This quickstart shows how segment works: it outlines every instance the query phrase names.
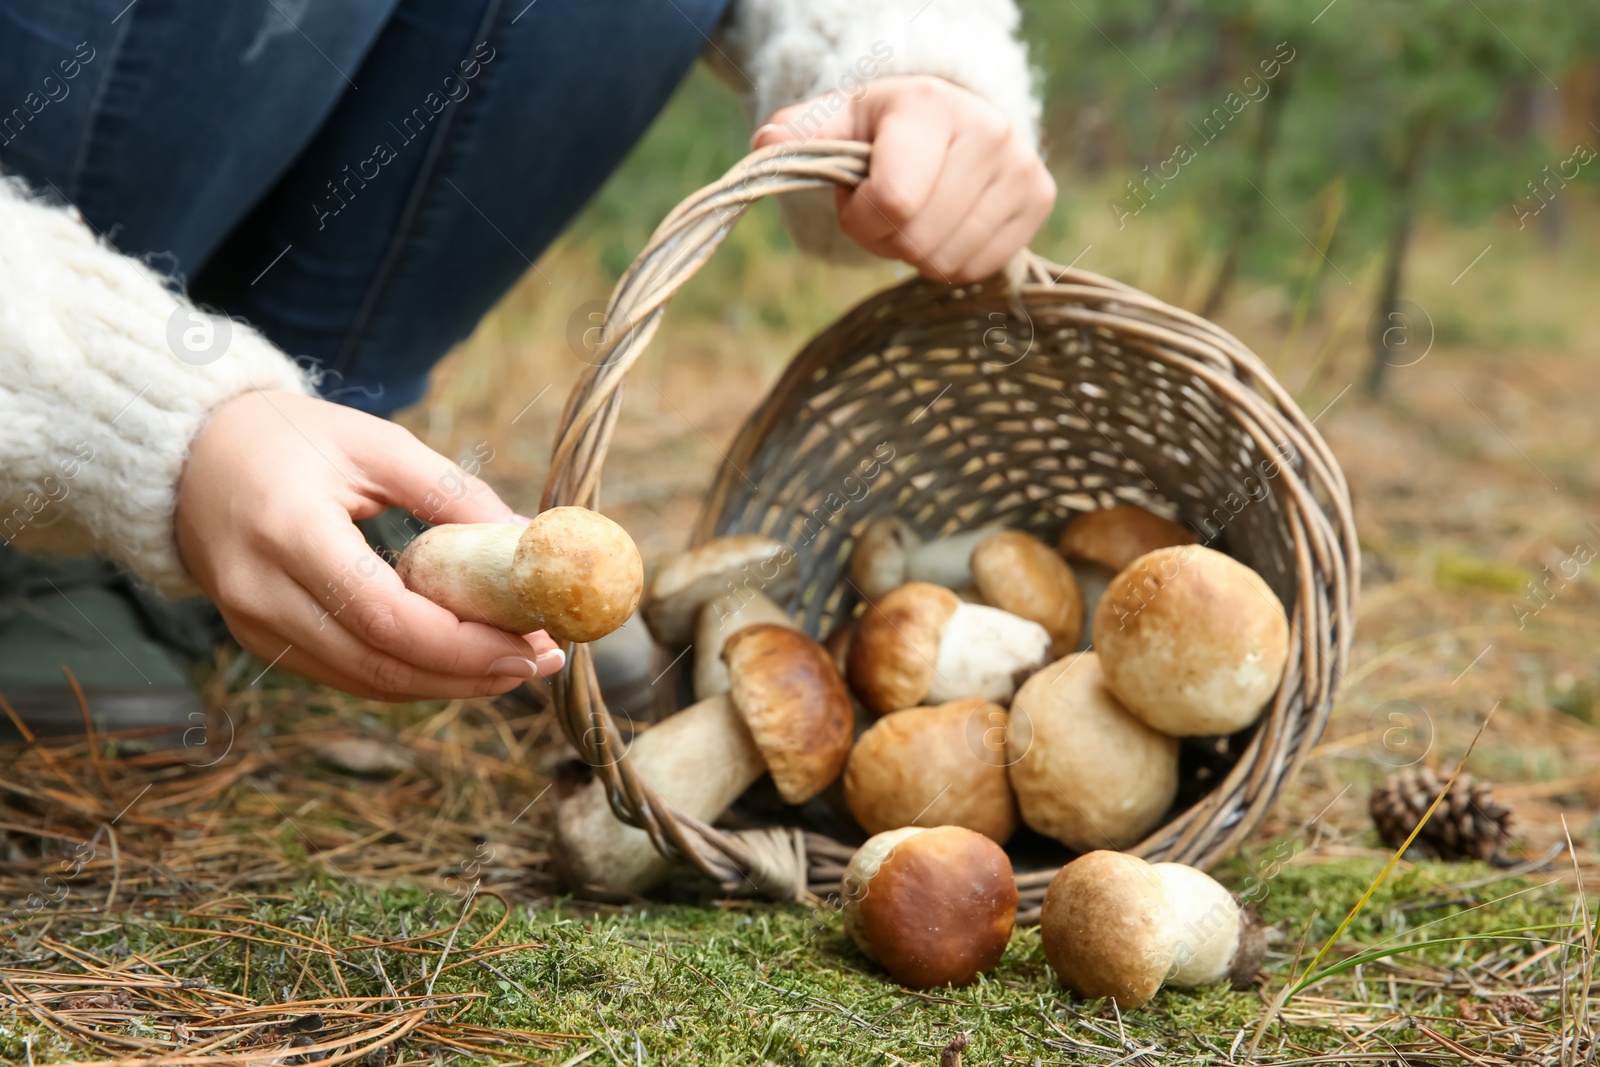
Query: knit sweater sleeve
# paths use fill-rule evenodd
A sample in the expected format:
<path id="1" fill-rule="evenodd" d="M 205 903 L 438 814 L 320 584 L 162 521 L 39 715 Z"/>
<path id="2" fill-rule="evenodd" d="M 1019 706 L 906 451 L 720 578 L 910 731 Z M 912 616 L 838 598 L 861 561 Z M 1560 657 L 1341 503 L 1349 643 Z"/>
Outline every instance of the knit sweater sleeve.
<path id="1" fill-rule="evenodd" d="M 202 313 L 164 286 L 157 274 L 99 241 L 74 211 L 33 200 L 19 183 L 0 179 L 0 541 L 28 551 L 98 555 L 118 562 L 163 592 L 177 596 L 197 591 L 178 553 L 173 527 L 176 487 L 190 443 L 211 412 L 226 400 L 253 388 L 311 392 L 307 375 L 251 328 Z"/>
<path id="2" fill-rule="evenodd" d="M 1016 36 L 1021 19 L 1014 0 L 735 0 L 728 17 L 704 55 L 709 66 L 743 98 L 753 123 L 761 123 L 781 107 L 818 97 L 823 108 L 834 106 L 869 80 L 888 75 L 920 74 L 937 76 L 964 87 L 997 107 L 1037 147 L 1040 106 L 1024 45 Z M 838 229 L 832 194 L 825 191 L 787 195 L 782 202 L 789 227 L 801 249 L 833 258 L 853 258 L 856 248 Z"/>

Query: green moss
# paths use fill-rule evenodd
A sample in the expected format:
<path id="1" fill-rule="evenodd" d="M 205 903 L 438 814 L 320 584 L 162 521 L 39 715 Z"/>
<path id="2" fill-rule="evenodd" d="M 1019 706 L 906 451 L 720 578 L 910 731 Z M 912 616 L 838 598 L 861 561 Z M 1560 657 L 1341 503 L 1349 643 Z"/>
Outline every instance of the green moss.
<path id="1" fill-rule="evenodd" d="M 887 980 L 852 947 L 836 916 L 818 908 L 747 903 L 722 909 L 670 905 L 599 914 L 572 901 L 543 909 L 517 908 L 499 932 L 477 945 L 503 916 L 499 901 L 485 897 L 457 934 L 436 993 L 484 992 L 456 1020 L 462 1023 L 579 1035 L 558 1053 L 530 1052 L 555 1064 L 591 1046 L 600 1062 L 702 1064 L 827 1064 L 932 1063 L 953 1034 L 970 1031 L 969 1064 L 1074 1058 L 1067 1039 L 1114 1047 L 1119 1024 L 1138 1046 L 1159 1045 L 1164 1063 L 1213 1063 L 1242 1030 L 1254 1031 L 1271 996 L 1281 989 L 1304 933 L 1302 968 L 1364 892 L 1380 865 L 1370 860 L 1289 860 L 1294 848 L 1278 843 L 1231 862 L 1220 874 L 1234 888 L 1265 887 L 1253 897 L 1263 919 L 1280 931 L 1261 990 L 1162 991 L 1151 1004 L 1118 1020 L 1107 1005 L 1074 1002 L 1052 980 L 1036 929 L 1019 930 L 998 969 L 967 988 L 910 993 Z M 302 945 L 252 945 L 247 989 L 243 940 L 200 943 L 204 935 L 174 931 L 173 926 L 247 930 L 234 920 L 145 912 L 53 931 L 51 935 L 109 959 L 158 953 L 171 971 L 272 1005 L 345 987 L 357 995 L 384 995 L 383 973 L 397 986 L 421 992 L 460 909 L 458 900 L 413 889 L 370 890 L 326 877 L 234 912 L 343 948 L 339 959 Z M 1568 919 L 1572 902 L 1560 889 L 1507 879 L 1464 892 L 1452 886 L 1494 874 L 1489 868 L 1422 865 L 1398 869 L 1324 960 L 1325 966 L 1373 944 L 1471 936 Z M 15 1014 L 0 1031 L 0 1055 L 24 1062 L 23 1035 L 35 1038 L 34 1059 L 54 1039 Z M 1444 966 L 1469 962 L 1501 944 L 1487 939 L 1427 948 L 1414 961 Z M 430 932 L 427 955 L 382 951 L 359 947 L 357 937 L 400 938 Z M 1343 1037 L 1334 1029 L 1290 1025 L 1287 1037 L 1308 1048 L 1337 1048 Z M 1442 1011 L 1437 989 L 1401 986 L 1401 1010 Z M 1355 1000 L 1354 977 L 1338 974 L 1316 994 Z M 53 1047 L 52 1057 L 91 1058 L 83 1047 Z M 486 950 L 507 944 L 525 947 L 492 956 Z"/>

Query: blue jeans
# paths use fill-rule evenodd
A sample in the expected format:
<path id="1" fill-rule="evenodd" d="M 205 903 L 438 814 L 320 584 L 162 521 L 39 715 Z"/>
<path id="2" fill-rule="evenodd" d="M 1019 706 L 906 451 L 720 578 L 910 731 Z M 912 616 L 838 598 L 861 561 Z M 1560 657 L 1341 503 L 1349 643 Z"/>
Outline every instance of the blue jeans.
<path id="1" fill-rule="evenodd" d="M 531 265 L 640 137 L 706 43 L 727 0 L 0 0 L 0 169 L 71 202 L 115 246 L 186 282 L 195 300 L 250 322 L 291 355 L 313 359 L 326 371 L 326 396 L 384 415 L 421 399 L 430 369 Z"/>

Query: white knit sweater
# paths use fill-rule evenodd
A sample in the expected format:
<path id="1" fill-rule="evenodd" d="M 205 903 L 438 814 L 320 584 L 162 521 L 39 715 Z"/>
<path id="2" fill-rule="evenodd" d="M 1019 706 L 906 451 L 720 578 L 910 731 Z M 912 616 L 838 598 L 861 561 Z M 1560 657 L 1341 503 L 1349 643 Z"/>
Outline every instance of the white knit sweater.
<path id="1" fill-rule="evenodd" d="M 177 551 L 173 525 L 176 488 L 190 443 L 213 409 L 251 388 L 312 392 L 314 380 L 246 325 L 201 315 L 150 269 L 101 243 L 73 210 L 34 199 L 17 182 L 0 180 L 0 541 L 31 551 L 98 555 L 115 561 L 172 596 L 197 591 Z M 835 89 L 849 94 L 860 80 L 891 74 L 930 73 L 963 85 L 997 105 L 1033 137 L 1038 113 L 1024 51 L 1014 36 L 1019 16 L 1012 0 L 738 0 L 706 58 L 744 96 L 753 119 Z M 797 242 L 806 250 L 839 257 L 852 248 L 839 232 L 826 194 L 785 205 Z"/>

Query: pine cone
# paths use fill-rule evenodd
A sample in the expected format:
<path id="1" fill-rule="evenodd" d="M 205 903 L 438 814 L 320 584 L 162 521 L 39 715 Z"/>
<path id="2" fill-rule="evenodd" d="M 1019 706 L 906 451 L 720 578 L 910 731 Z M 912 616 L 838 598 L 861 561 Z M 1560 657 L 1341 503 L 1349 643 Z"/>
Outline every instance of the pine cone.
<path id="1" fill-rule="evenodd" d="M 1474 781 L 1470 775 L 1461 774 L 1412 844 L 1408 853 L 1445 860 L 1477 859 L 1486 861 L 1496 856 L 1508 840 L 1513 813 L 1508 805 L 1495 803 L 1489 783 Z M 1427 768 L 1411 768 L 1392 775 L 1383 786 L 1372 791 L 1370 812 L 1381 840 L 1391 848 L 1399 848 L 1445 786 L 1448 779 Z"/>

